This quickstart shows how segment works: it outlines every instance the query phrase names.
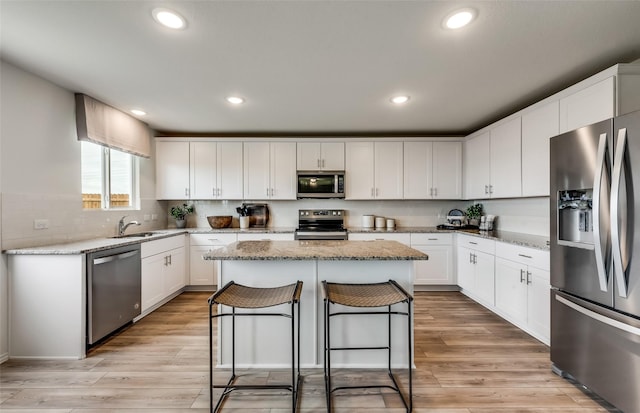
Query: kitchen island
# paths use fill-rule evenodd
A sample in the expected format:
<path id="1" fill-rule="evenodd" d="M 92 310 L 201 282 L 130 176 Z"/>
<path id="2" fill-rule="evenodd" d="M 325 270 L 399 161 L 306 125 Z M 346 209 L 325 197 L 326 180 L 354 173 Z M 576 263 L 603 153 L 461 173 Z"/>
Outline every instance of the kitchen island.
<path id="1" fill-rule="evenodd" d="M 371 283 L 395 280 L 409 293 L 413 293 L 414 260 L 428 260 L 428 255 L 395 241 L 240 241 L 204 254 L 204 259 L 222 261 L 217 285 L 221 287 L 230 281 L 253 287 L 274 287 L 293 283 L 300 279 L 303 283 L 300 308 L 301 334 L 301 367 L 321 367 L 323 363 L 323 314 L 322 281 L 349 283 Z M 289 322 L 285 319 L 266 317 L 241 317 L 236 322 L 236 364 L 242 367 L 262 367 L 277 368 L 290 366 L 290 347 Z M 363 346 L 375 343 L 387 343 L 386 316 L 370 315 L 369 316 L 341 317 L 332 322 L 332 346 Z M 380 368 L 386 365 L 385 351 L 361 351 L 357 352 L 336 352 L 332 357 L 332 364 L 336 367 L 361 367 Z M 392 328 L 393 349 L 392 364 L 401 368 L 408 363 L 406 322 L 394 322 Z M 217 363 L 221 367 L 229 367 L 231 358 L 231 319 L 219 317 Z M 288 312 L 288 307 L 284 305 L 265 309 L 275 313 Z M 221 307 L 218 311 L 230 312 L 230 308 Z M 355 309 L 344 308 L 345 312 Z"/>

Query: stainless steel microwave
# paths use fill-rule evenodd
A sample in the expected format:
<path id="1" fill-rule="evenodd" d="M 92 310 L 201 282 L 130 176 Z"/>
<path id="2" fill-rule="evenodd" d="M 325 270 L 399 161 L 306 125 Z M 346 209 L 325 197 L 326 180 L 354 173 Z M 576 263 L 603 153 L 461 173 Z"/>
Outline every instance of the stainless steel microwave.
<path id="1" fill-rule="evenodd" d="M 308 198 L 345 198 L 344 185 L 344 171 L 297 171 L 297 199 Z"/>

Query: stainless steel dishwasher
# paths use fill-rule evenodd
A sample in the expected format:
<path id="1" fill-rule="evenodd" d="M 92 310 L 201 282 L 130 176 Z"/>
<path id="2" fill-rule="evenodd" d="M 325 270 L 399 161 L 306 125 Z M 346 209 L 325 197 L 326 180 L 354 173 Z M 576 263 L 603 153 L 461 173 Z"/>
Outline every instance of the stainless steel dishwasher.
<path id="1" fill-rule="evenodd" d="M 87 272 L 88 276 L 87 287 L 87 344 L 92 345 L 108 335 L 131 321 L 137 316 L 141 314 L 141 268 L 140 245 L 136 244 L 87 254 Z"/>

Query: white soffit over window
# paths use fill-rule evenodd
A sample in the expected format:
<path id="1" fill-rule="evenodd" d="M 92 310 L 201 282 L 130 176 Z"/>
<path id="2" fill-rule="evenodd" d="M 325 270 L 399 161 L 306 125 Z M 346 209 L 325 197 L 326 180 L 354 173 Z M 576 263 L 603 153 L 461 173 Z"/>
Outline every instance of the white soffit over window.
<path id="1" fill-rule="evenodd" d="M 121 111 L 86 95 L 76 93 L 76 120 L 78 139 L 91 142 L 147 158 L 151 158 L 151 133 L 148 125 Z"/>

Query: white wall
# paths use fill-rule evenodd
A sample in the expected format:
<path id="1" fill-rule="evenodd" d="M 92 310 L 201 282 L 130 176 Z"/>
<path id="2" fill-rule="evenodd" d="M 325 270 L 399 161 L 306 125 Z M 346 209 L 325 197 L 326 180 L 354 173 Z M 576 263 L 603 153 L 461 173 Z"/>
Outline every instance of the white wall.
<path id="1" fill-rule="evenodd" d="M 125 212 L 83 211 L 81 198 L 80 157 L 80 145 L 77 139 L 75 127 L 75 108 L 74 93 L 7 63 L 0 61 L 0 240 L 2 249 L 7 249 L 50 244 L 115 235 L 118 220 Z M 146 222 L 140 229 L 157 229 L 166 227 L 166 203 L 154 200 L 155 167 L 152 160 L 141 160 L 140 193 L 142 210 L 126 212 L 133 219 L 143 220 L 144 214 L 158 214 L 159 220 Z M 7 273 L 6 258 L 3 254 L 0 264 L 0 360 L 7 355 L 7 301 Z M 49 219 L 50 229 L 33 230 L 33 219 Z"/>

